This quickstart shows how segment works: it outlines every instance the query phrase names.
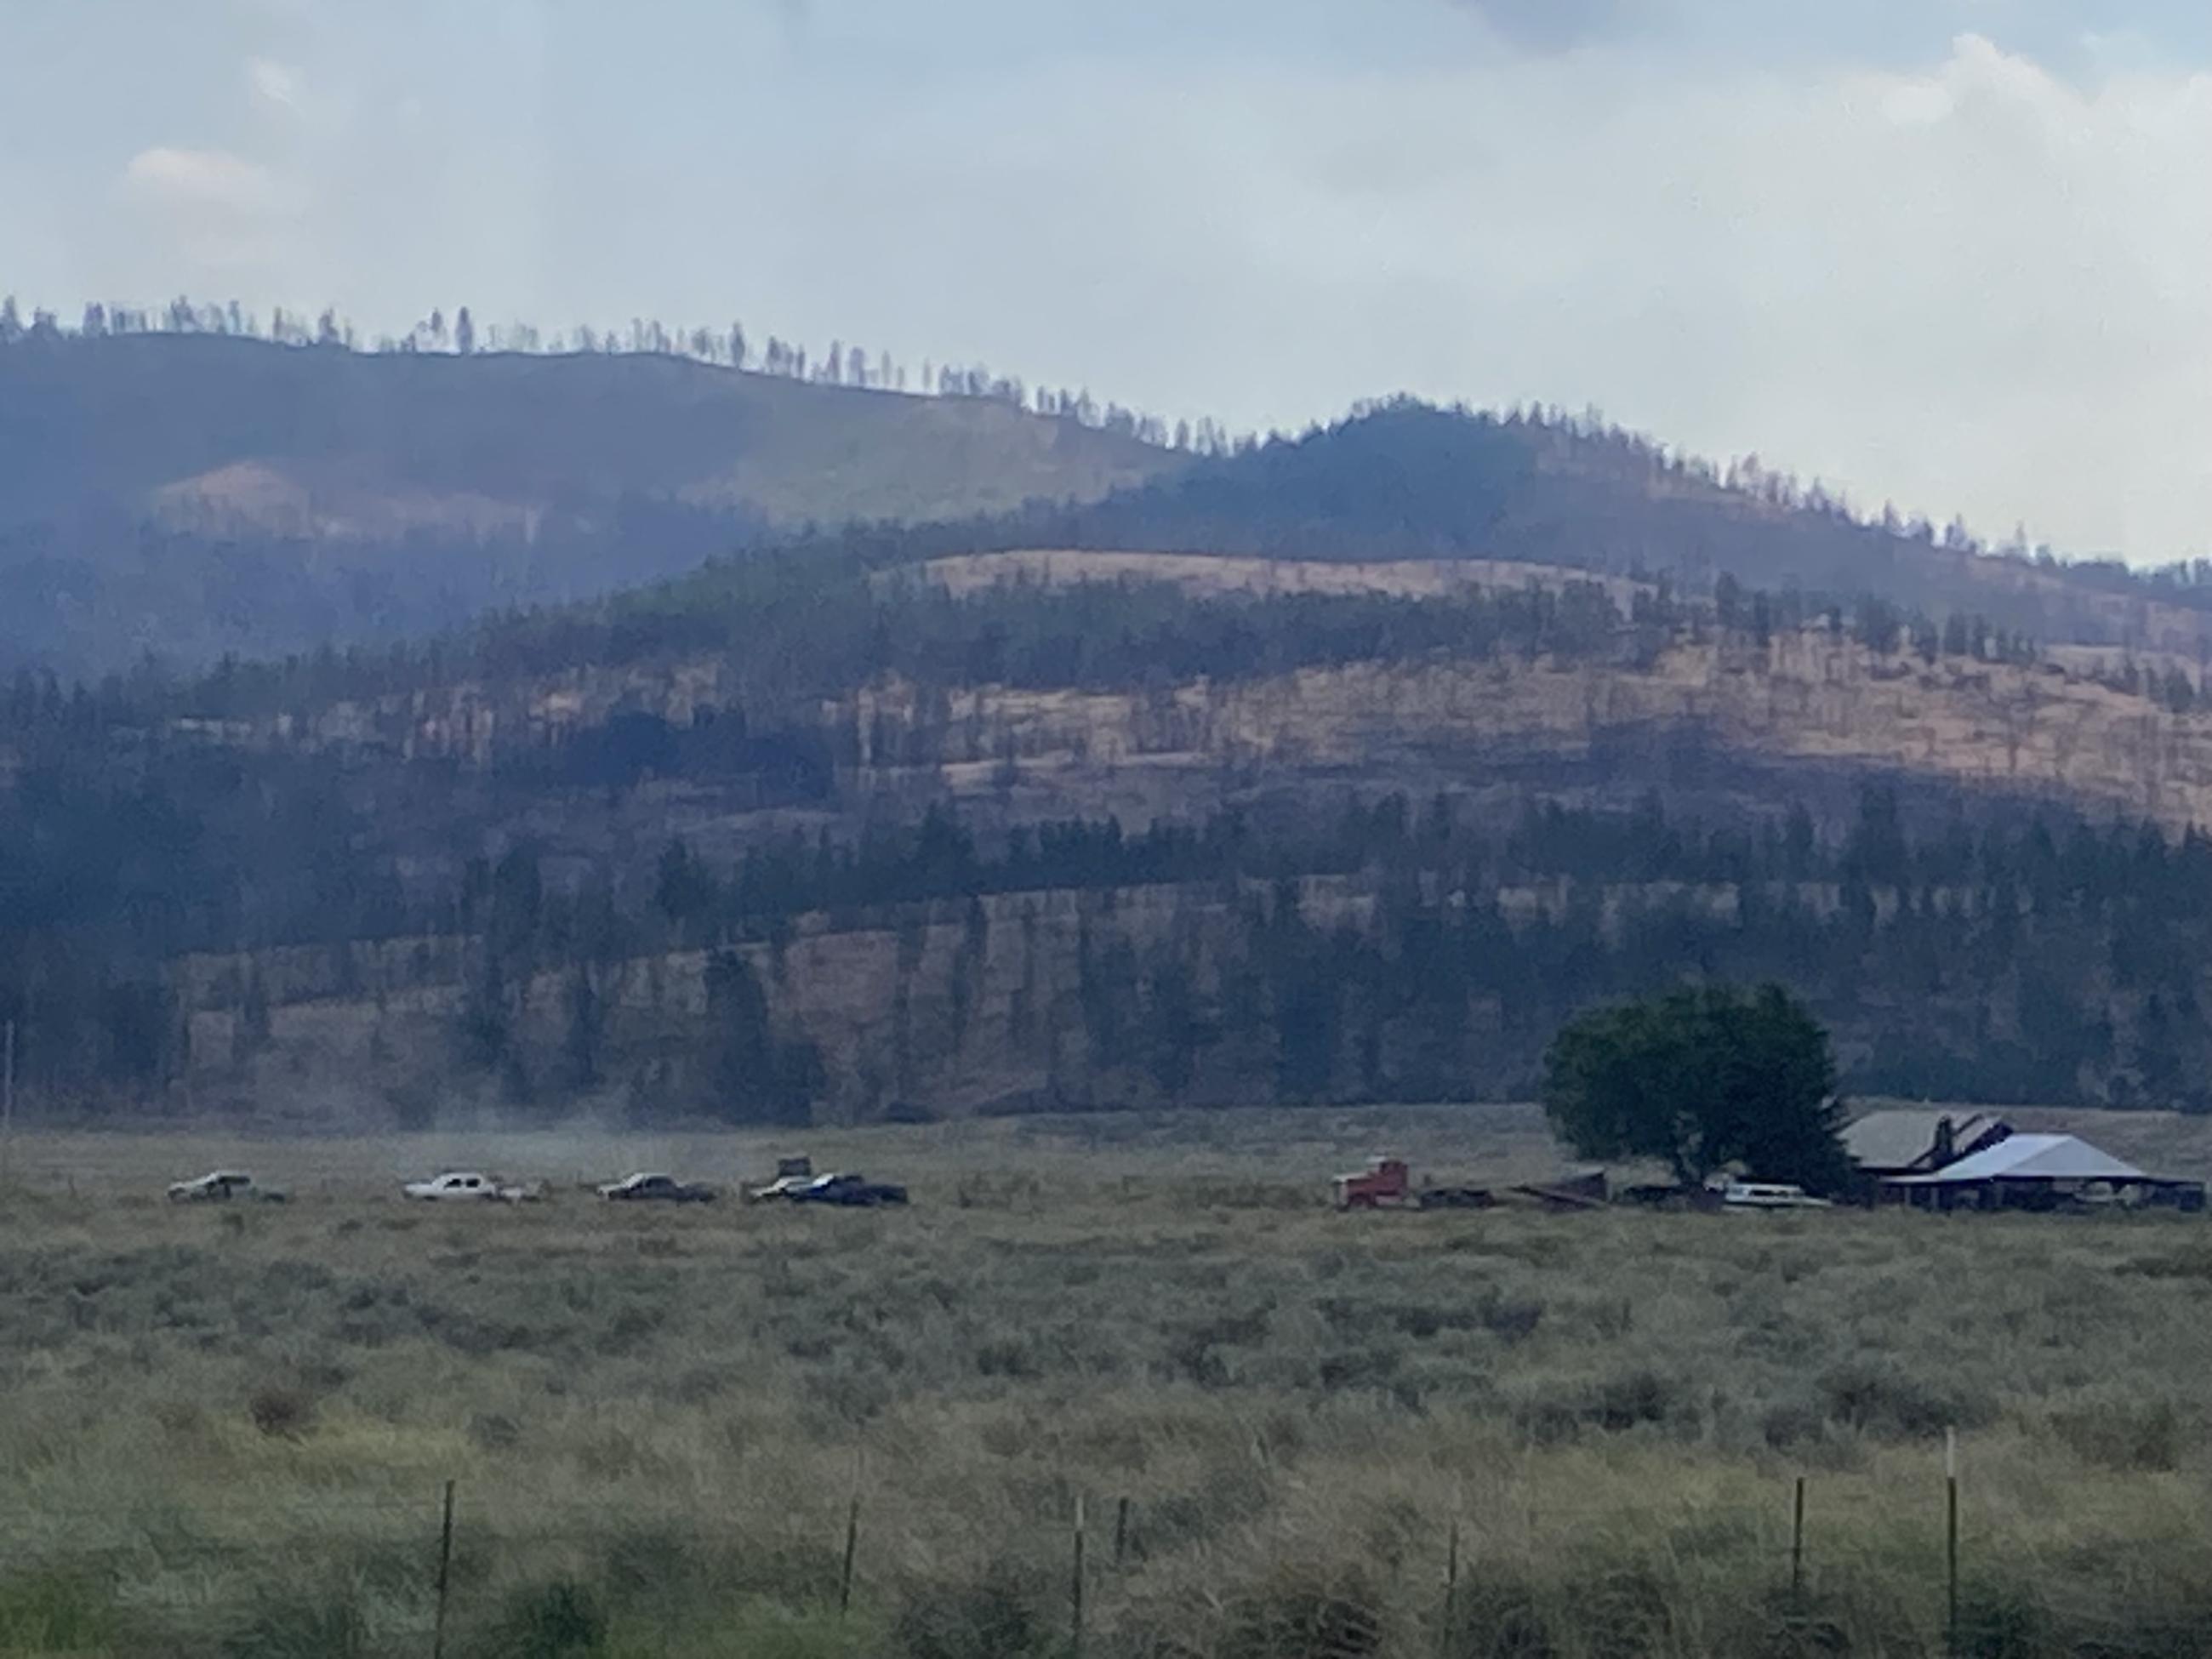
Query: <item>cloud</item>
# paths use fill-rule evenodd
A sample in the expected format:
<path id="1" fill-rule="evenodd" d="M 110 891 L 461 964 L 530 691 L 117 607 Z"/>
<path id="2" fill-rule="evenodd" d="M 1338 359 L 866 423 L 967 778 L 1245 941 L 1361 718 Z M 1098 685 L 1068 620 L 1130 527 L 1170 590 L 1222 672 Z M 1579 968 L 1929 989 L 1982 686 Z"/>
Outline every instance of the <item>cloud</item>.
<path id="1" fill-rule="evenodd" d="M 2179 189 L 2212 153 L 2212 76 L 2166 70 L 2081 85 L 1970 34 L 1905 71 L 1683 62 L 1606 43 L 1559 55 L 1440 59 L 1383 73 L 1268 64 L 1176 71 L 1092 63 L 985 88 L 953 110 L 917 90 L 843 145 L 754 167 L 746 185 L 761 221 L 807 228 L 747 255 L 758 311 L 810 339 L 865 325 L 891 343 L 1017 365 L 1036 380 L 1092 380 L 1150 405 L 1285 426 L 1391 389 L 1485 402 L 1591 403 L 1669 441 L 1723 457 L 1752 451 L 1852 492 L 2004 535 L 2016 521 L 2075 551 L 2119 549 L 2147 560 L 2205 551 L 2212 494 L 2212 193 Z M 886 286 L 867 251 L 886 244 L 959 282 Z M 705 284 L 688 301 L 676 273 L 665 308 L 711 313 Z M 681 215 L 673 195 L 635 225 L 640 240 Z M 682 269 L 711 270 L 717 256 L 702 232 Z M 578 273 L 613 291 L 622 270 L 585 260 Z M 977 133 L 1030 134 L 1019 148 L 977 143 Z"/>
<path id="2" fill-rule="evenodd" d="M 142 150 L 127 163 L 124 177 L 127 190 L 156 228 L 167 234 L 186 260 L 204 266 L 231 267 L 267 263 L 277 250 L 279 228 L 298 210 L 297 191 L 268 167 L 228 151 L 162 146 Z"/>
<path id="3" fill-rule="evenodd" d="M 257 100 L 263 105 L 290 114 L 299 114 L 304 105 L 304 82 L 300 70 L 295 66 L 269 58 L 257 57 L 249 59 L 246 68 L 249 84 Z"/>
<path id="4" fill-rule="evenodd" d="M 1609 31 L 1626 19 L 1626 0 L 1455 0 L 1456 3 L 1474 13 L 1500 36 L 1518 47 L 1540 51 L 1564 51 Z"/>
<path id="5" fill-rule="evenodd" d="M 126 181 L 150 199 L 166 206 L 252 216 L 270 211 L 279 197 L 274 176 L 260 165 L 226 151 L 157 147 L 142 151 L 131 159 L 125 170 Z"/>
<path id="6" fill-rule="evenodd" d="M 1433 130 L 1455 166 L 1443 181 L 1363 206 L 1362 253 L 1377 268 L 1420 278 L 1438 313 L 1456 296 L 1468 315 L 1497 319 L 1493 338 L 1447 325 L 1454 368 L 1510 395 L 1595 399 L 1674 440 L 1724 453 L 1758 448 L 1878 501 L 1887 495 L 1938 515 L 1961 507 L 1984 530 L 2002 534 L 2017 520 L 2077 550 L 2122 548 L 2146 558 L 2205 552 L 2212 517 L 2212 193 L 2179 188 L 2212 153 L 2212 76 L 2166 69 L 2078 84 L 1971 33 L 1917 71 L 1663 70 L 1629 55 L 1440 79 L 1395 105 L 1402 131 Z"/>

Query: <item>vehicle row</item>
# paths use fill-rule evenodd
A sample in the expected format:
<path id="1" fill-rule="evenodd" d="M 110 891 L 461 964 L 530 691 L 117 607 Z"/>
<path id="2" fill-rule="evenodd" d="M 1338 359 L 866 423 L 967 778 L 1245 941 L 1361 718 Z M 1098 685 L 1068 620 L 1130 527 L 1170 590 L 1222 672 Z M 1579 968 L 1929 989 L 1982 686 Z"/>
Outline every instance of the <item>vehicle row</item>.
<path id="1" fill-rule="evenodd" d="M 774 1179 L 763 1185 L 738 1188 L 742 1200 L 869 1208 L 905 1205 L 909 1200 L 905 1186 L 872 1180 L 854 1170 L 816 1174 L 810 1159 L 801 1157 L 780 1159 Z M 545 1182 L 515 1182 L 479 1171 L 450 1170 L 401 1185 L 402 1196 L 410 1200 L 436 1203 L 520 1203 L 540 1201 L 549 1194 Z M 722 1195 L 719 1188 L 684 1181 L 666 1172 L 641 1171 L 586 1189 L 609 1202 L 694 1204 L 714 1202 Z M 261 1185 L 246 1170 L 225 1169 L 170 1184 L 166 1192 L 170 1202 L 285 1201 L 285 1192 Z"/>

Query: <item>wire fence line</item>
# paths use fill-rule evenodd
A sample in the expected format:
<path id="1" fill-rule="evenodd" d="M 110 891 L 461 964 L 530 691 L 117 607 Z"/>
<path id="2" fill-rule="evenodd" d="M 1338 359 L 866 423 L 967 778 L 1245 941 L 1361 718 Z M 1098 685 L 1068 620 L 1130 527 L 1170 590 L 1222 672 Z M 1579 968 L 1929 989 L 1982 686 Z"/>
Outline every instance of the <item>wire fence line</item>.
<path id="1" fill-rule="evenodd" d="M 0 1583 L 54 1572 L 130 1585 L 137 1604 L 173 1635 L 204 1637 L 229 1627 L 237 1612 L 205 1590 L 225 1573 L 294 1579 L 301 1589 L 339 1582 L 374 1589 L 390 1651 L 447 1656 L 454 1633 L 480 1626 L 524 1587 L 568 1584 L 678 1604 L 690 1590 L 740 1589 L 833 1619 L 856 1617 L 896 1597 L 917 1546 L 924 1555 L 939 1540 L 855 1482 L 849 1494 L 764 1530 L 694 1504 L 638 1513 L 580 1502 L 550 1505 L 445 1480 L 413 1498 L 392 1492 L 310 1494 L 280 1503 L 240 1496 L 117 1512 L 94 1504 L 40 1503 L 0 1514 Z M 1821 1480 L 1804 1474 L 1777 1483 L 1771 1498 L 1624 1507 L 1618 1502 L 1465 1504 L 1413 1528 L 1419 1536 L 1397 1565 L 1386 1605 L 1445 1643 L 1469 1620 L 1497 1615 L 1484 1596 L 1487 1577 L 1532 1553 L 1622 1538 L 1753 1590 L 1784 1618 L 1813 1612 L 1829 1574 L 1882 1580 L 1959 1650 L 1962 1581 L 1974 1539 L 1954 1462 L 1920 1522 L 1887 1534 L 1875 1551 L 1850 1522 L 1864 1498 L 1842 1485 L 1826 1507 Z M 1058 1644 L 1074 1658 L 1143 1593 L 1148 1566 L 1187 1542 L 1171 1514 L 1133 1494 L 1073 1498 L 1058 1526 L 1008 1526 L 997 1552 L 1058 1589 Z M 1386 1610 L 1346 1596 L 1316 1615 L 1335 1624 L 1303 1633 L 1297 1650 L 1370 1659 Z M 2069 1595 L 2065 1612 L 2076 1629 L 2120 1635 L 2141 1625 L 2115 1595 Z"/>

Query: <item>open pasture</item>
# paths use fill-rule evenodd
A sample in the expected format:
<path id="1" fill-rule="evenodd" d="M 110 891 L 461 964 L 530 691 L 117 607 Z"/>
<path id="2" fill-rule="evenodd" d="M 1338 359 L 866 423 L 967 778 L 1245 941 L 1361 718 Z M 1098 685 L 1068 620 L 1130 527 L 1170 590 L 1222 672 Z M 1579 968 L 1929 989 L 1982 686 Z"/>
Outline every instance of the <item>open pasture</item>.
<path id="1" fill-rule="evenodd" d="M 948 1659 L 1067 1654 L 1074 1639 L 1073 1514 L 1086 1510 L 1083 1650 L 1096 1656 L 1923 1654 L 1945 1645 L 1942 1440 L 1957 1429 L 1962 1463 L 1960 1647 L 1973 1653 L 2189 1653 L 2212 1644 L 2210 1233 L 2190 1218 L 1474 1213 L 1334 1215 L 1322 1178 L 1371 1148 L 1496 1184 L 1552 1174 L 1560 1159 L 1525 1109 L 1056 1119 L 776 1137 L 460 1134 L 362 1142 L 71 1135 L 18 1137 L 0 1249 L 0 1652 L 428 1655 L 435 1638 L 441 1494 L 457 1493 L 443 1647 L 453 1656 L 860 1654 Z M 904 1212 L 606 1206 L 573 1185 L 657 1164 L 726 1186 L 794 1147 L 914 1188 Z M 546 1203 L 434 1209 L 399 1200 L 397 1182 L 453 1164 L 551 1182 Z M 163 1182 L 233 1163 L 293 1192 L 289 1204 L 167 1205 Z M 2150 1119 L 2087 1121 L 2114 1150 L 2197 1171 L 2197 1125 Z M 1791 1496 L 1808 1480 L 1807 1547 L 1792 1593 Z M 849 1607 L 838 1611 L 857 1497 Z"/>

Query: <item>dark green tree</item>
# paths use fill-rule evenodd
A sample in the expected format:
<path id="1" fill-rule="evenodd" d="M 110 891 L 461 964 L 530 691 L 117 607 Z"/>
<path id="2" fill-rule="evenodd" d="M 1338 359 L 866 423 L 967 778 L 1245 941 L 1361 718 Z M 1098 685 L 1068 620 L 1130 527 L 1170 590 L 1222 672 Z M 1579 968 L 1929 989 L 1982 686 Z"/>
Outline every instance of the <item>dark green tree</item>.
<path id="1" fill-rule="evenodd" d="M 1545 1058 L 1543 1101 L 1554 1129 L 1583 1158 L 1649 1158 L 1664 1162 L 1683 1184 L 1694 1184 L 1733 1164 L 1763 1180 L 1796 1182 L 1814 1191 L 1835 1190 L 1850 1169 L 1839 1138 L 1843 1111 L 1835 1094 L 1835 1068 L 1826 1032 L 1802 1004 L 1778 985 L 1747 991 L 1719 986 L 1690 988 L 1583 1013 L 1558 1032 Z"/>
<path id="2" fill-rule="evenodd" d="M 813 1099 L 823 1087 L 823 1069 L 817 1049 L 804 1041 L 786 1043 L 777 1040 L 763 981 L 749 960 L 737 951 L 721 950 L 711 956 L 705 969 L 710 1051 L 708 1110 L 730 1122 L 802 1124 L 810 1120 Z"/>

